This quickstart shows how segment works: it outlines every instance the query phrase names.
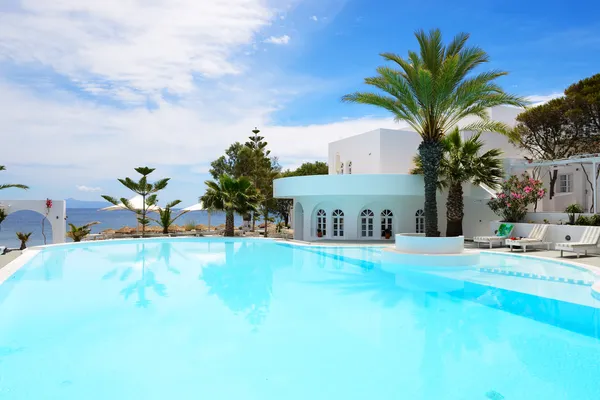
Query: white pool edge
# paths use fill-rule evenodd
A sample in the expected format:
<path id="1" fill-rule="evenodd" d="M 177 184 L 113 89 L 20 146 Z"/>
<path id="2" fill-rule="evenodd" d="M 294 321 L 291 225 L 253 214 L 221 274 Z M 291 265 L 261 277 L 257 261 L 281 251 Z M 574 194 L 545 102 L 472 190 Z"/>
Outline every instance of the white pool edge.
<path id="1" fill-rule="evenodd" d="M 26 264 L 39 254 L 43 250 L 31 248 L 33 249 L 25 249 L 22 254 L 10 262 L 0 269 L 0 285 L 4 283 L 8 279 L 17 271 Z"/>

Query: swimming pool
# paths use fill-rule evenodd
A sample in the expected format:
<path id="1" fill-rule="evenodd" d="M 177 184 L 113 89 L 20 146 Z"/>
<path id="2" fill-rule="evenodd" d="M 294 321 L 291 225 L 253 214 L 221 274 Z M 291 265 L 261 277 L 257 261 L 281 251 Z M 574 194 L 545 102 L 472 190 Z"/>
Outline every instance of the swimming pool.
<path id="1" fill-rule="evenodd" d="M 590 272 L 533 259 L 483 255 L 479 268 L 415 279 L 410 289 L 400 284 L 413 277 L 403 279 L 380 268 L 378 248 L 322 248 L 297 246 L 265 240 L 219 239 L 158 239 L 72 245 L 46 248 L 0 286 L 0 398 L 13 399 L 366 399 L 591 399 L 600 397 L 600 302 L 591 296 L 589 283 L 598 278 Z M 422 284 L 437 279 L 462 282 L 460 290 L 438 292 Z"/>

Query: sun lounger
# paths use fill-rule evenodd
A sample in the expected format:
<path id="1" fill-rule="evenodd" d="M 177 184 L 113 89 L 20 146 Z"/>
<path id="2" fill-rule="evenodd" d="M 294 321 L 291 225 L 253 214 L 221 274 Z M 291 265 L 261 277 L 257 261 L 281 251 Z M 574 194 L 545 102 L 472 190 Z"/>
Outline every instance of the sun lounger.
<path id="1" fill-rule="evenodd" d="M 555 247 L 556 249 L 561 251 L 561 257 L 563 257 L 563 251 L 575 252 L 578 259 L 581 253 L 583 253 L 586 255 L 588 250 L 594 250 L 598 248 L 598 242 L 600 239 L 600 227 L 591 226 L 586 228 L 581 238 L 578 242 L 573 242 L 557 243 Z"/>
<path id="2" fill-rule="evenodd" d="M 513 247 L 516 246 L 523 248 L 523 252 L 526 252 L 527 246 L 534 247 L 532 246 L 546 245 L 548 250 L 549 250 L 551 242 L 546 242 L 545 239 L 548 229 L 548 225 L 544 224 L 536 224 L 533 228 L 528 237 L 517 239 L 506 239 L 505 243 L 510 247 L 510 251 L 513 251 Z"/>
<path id="3" fill-rule="evenodd" d="M 489 243 L 489 248 L 493 248 L 492 247 L 494 243 L 498 243 L 501 245 L 504 243 L 505 239 L 509 238 L 515 225 L 511 224 L 502 223 L 499 227 L 495 236 L 477 236 L 472 239 L 479 246 L 480 243 Z"/>

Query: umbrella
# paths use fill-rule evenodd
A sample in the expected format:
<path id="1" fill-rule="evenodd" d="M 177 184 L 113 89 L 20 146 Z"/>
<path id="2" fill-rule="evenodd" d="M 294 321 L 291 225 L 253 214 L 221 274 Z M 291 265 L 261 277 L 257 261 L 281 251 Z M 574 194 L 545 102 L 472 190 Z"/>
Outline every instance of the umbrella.
<path id="1" fill-rule="evenodd" d="M 129 204 L 131 205 L 133 209 L 138 210 L 143 210 L 143 198 L 140 194 L 128 200 Z M 107 211 L 124 210 L 129 209 L 122 203 L 120 204 L 111 206 L 100 209 L 100 211 Z M 146 206 L 146 210 L 152 212 L 152 211 L 156 212 L 161 208 L 154 205 L 152 206 Z"/>
<path id="2" fill-rule="evenodd" d="M 200 202 L 196 204 L 185 208 L 181 211 L 190 211 L 188 212 L 197 211 L 207 211 L 208 217 L 208 229 L 210 233 L 211 221 L 211 215 L 210 210 L 206 209 L 203 204 L 203 202 Z"/>

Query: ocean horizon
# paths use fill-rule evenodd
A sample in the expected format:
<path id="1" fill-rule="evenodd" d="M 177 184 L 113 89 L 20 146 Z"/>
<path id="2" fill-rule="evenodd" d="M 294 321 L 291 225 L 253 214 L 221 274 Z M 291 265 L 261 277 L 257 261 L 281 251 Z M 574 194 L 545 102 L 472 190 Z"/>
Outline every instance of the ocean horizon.
<path id="1" fill-rule="evenodd" d="M 44 239 L 42 233 L 42 221 L 45 217 L 34 211 L 22 210 L 9 215 L 0 225 L 0 246 L 4 246 L 17 249 L 20 245 L 20 241 L 16 237 L 16 232 L 33 233 L 27 245 L 30 247 L 44 244 Z M 109 211 L 100 211 L 94 208 L 67 208 L 67 232 L 69 223 L 79 226 L 96 221 L 101 223 L 92 227 L 92 233 L 98 233 L 107 229 L 119 229 L 125 226 L 133 227 L 137 226 L 136 215 L 132 212 L 127 210 Z M 208 215 L 206 211 L 193 211 L 185 214 L 176 220 L 174 224 L 179 225 L 184 225 L 189 222 L 208 225 Z M 225 212 L 211 212 L 211 226 L 225 224 Z M 44 229 L 47 244 L 53 244 L 51 227 L 47 220 Z M 242 217 L 236 214 L 235 219 L 236 227 L 242 224 Z M 157 213 L 151 213 L 151 217 L 157 218 Z M 157 225 L 154 221 L 151 226 Z"/>

